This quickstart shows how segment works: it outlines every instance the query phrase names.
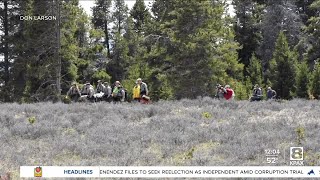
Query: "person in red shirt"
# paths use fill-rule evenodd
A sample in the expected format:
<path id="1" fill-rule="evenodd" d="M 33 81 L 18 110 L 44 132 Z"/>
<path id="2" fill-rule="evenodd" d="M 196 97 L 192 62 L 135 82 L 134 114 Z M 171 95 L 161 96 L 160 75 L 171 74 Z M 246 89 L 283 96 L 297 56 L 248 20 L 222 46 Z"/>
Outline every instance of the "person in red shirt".
<path id="1" fill-rule="evenodd" d="M 230 87 L 230 85 L 226 85 L 225 88 L 225 92 L 227 93 L 224 93 L 224 97 L 226 100 L 230 100 L 234 99 L 234 92 Z"/>

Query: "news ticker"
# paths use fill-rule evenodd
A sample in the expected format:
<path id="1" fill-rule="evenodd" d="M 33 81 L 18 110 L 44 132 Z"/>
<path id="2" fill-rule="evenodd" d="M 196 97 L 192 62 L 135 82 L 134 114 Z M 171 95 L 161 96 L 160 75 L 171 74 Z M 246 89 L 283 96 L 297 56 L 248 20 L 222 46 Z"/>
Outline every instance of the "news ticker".
<path id="1" fill-rule="evenodd" d="M 188 178 L 221 178 L 225 177 L 244 178 L 256 177 L 257 178 L 281 178 L 285 177 L 296 178 L 320 178 L 320 166 L 20 166 L 20 178 L 27 178 L 33 177 L 56 178 L 78 177 L 87 178 L 91 177 L 96 178 L 142 178 L 175 178 L 179 177 Z"/>

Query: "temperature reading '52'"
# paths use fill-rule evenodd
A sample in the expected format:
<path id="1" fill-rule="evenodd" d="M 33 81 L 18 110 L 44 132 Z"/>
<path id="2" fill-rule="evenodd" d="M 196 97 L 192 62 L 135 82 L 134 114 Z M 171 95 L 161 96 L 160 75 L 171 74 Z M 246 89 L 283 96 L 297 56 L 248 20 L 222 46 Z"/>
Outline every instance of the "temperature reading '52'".
<path id="1" fill-rule="evenodd" d="M 266 160 L 268 164 L 273 164 L 277 163 L 278 159 L 277 157 L 267 157 L 267 159 Z"/>
<path id="2" fill-rule="evenodd" d="M 273 164 L 277 163 L 279 159 L 278 158 L 280 154 L 280 150 L 278 149 L 267 149 L 265 150 L 266 162 L 268 164 Z"/>

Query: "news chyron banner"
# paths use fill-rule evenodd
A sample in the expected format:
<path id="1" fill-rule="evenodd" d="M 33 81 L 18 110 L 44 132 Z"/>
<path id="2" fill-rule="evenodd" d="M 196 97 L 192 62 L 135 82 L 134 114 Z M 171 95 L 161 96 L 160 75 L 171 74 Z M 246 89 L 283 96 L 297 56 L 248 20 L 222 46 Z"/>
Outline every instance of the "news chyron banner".
<path id="1" fill-rule="evenodd" d="M 210 166 L 138 166 L 20 166 L 20 178 L 27 178 L 33 177 L 42 178 L 67 178 L 71 177 L 90 178 L 179 178 L 231 178 L 283 178 L 287 177 L 292 178 L 320 178 L 320 166 Z"/>

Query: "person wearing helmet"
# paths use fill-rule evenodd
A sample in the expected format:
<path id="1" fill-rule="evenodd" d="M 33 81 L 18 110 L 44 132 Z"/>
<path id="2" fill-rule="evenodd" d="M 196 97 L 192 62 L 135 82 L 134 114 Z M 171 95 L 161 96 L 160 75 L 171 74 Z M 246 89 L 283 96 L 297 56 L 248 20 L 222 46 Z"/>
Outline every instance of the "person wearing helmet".
<path id="1" fill-rule="evenodd" d="M 79 89 L 76 83 L 74 82 L 73 82 L 71 87 L 70 88 L 67 93 L 66 98 L 69 97 L 70 97 L 71 100 L 75 102 L 77 102 L 79 98 L 80 96 L 81 98 L 81 94 Z"/>

